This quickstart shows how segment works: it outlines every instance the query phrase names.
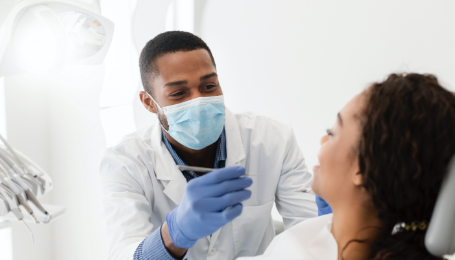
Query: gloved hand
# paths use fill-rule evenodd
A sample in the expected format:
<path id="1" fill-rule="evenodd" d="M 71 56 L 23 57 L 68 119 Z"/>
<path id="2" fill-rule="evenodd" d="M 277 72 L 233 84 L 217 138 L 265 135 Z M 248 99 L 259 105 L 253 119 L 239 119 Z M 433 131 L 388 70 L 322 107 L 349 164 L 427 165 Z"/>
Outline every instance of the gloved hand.
<path id="1" fill-rule="evenodd" d="M 215 170 L 205 175 L 189 181 L 181 202 L 175 209 L 166 215 L 166 220 L 169 234 L 174 245 L 180 248 L 190 248 L 196 243 L 198 239 L 205 237 L 213 233 L 232 220 L 241 214 L 243 206 L 240 202 L 251 198 L 251 191 L 244 189 L 252 185 L 252 179 L 247 177 L 238 178 L 245 173 L 245 168 L 238 166 L 234 166 Z"/>
<path id="2" fill-rule="evenodd" d="M 317 195 L 316 196 L 316 203 L 318 207 L 318 216 L 324 215 L 332 213 L 332 210 L 330 206 L 327 202 Z"/>

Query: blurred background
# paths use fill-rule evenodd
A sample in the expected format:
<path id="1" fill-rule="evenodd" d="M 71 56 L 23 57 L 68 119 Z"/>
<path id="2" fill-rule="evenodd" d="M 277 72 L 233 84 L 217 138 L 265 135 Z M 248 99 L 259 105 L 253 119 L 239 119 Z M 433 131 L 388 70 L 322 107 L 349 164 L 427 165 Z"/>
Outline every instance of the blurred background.
<path id="1" fill-rule="evenodd" d="M 54 189 L 43 197 L 42 201 L 65 206 L 67 211 L 53 223 L 46 225 L 30 225 L 36 237 L 34 245 L 30 240 L 28 232 L 22 225 L 15 223 L 0 223 L 0 259 L 5 260 L 88 260 L 103 259 L 106 248 L 102 221 L 98 166 L 103 149 L 118 142 L 122 136 L 153 123 L 155 117 L 145 110 L 139 100 L 138 93 L 142 88 L 139 76 L 138 61 L 139 53 L 146 42 L 158 34 L 167 30 L 182 30 L 195 33 L 205 41 L 213 52 L 227 107 L 235 112 L 252 111 L 292 125 L 310 170 L 316 164 L 320 138 L 334 122 L 336 114 L 354 95 L 393 72 L 415 72 L 435 74 L 447 89 L 455 90 L 455 1 L 387 0 L 380 1 L 238 0 L 223 1 L 215 0 L 103 0 L 101 4 L 101 14 L 115 23 L 114 37 L 104 64 L 74 67 L 46 77 L 26 74 L 0 78 L 0 133 L 7 136 L 13 146 L 30 157 L 49 173 L 54 183 Z M 0 25 L 18 1 L 0 0 Z"/>

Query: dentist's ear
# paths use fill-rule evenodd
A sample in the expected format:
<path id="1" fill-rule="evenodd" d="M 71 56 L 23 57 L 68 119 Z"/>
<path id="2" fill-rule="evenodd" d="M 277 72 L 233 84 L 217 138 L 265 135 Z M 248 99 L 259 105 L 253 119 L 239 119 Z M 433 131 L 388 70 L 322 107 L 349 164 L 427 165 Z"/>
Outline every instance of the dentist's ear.
<path id="1" fill-rule="evenodd" d="M 144 91 L 140 91 L 139 96 L 141 101 L 146 109 L 151 112 L 156 114 L 157 112 L 157 108 L 155 103 L 149 95 Z"/>

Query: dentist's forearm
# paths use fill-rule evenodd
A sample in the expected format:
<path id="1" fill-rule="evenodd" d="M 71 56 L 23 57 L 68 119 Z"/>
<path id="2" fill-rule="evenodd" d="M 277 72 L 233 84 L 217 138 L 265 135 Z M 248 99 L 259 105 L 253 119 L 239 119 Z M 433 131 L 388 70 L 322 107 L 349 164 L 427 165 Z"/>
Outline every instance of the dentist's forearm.
<path id="1" fill-rule="evenodd" d="M 184 248 L 180 248 L 174 245 L 169 234 L 167 226 L 167 225 L 166 221 L 162 226 L 161 231 L 161 235 L 165 246 L 169 253 L 173 256 L 177 258 L 181 258 L 186 252 L 188 250 Z"/>

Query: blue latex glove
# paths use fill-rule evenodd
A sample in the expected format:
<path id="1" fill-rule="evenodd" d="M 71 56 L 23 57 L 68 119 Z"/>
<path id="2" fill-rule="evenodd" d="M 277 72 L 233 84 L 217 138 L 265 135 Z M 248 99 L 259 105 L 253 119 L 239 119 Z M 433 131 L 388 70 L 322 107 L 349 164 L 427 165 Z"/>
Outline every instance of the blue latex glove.
<path id="1" fill-rule="evenodd" d="M 332 210 L 330 206 L 327 202 L 317 195 L 316 196 L 316 203 L 318 207 L 318 216 L 324 215 L 332 213 Z"/>
<path id="2" fill-rule="evenodd" d="M 238 166 L 234 166 L 216 170 L 205 175 L 189 181 L 181 202 L 175 209 L 166 215 L 166 220 L 169 234 L 174 245 L 180 248 L 190 248 L 196 243 L 198 239 L 205 237 L 213 233 L 232 220 L 241 214 L 243 206 L 240 202 L 251 198 L 251 191 L 244 189 L 252 185 L 252 179 L 247 177 L 238 178 L 245 173 L 245 168 Z"/>

